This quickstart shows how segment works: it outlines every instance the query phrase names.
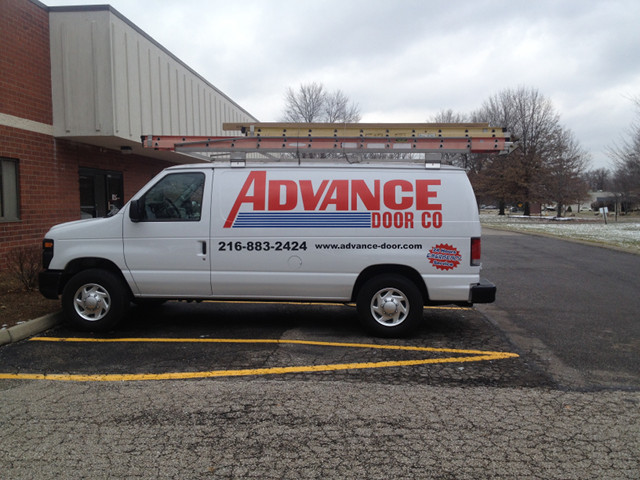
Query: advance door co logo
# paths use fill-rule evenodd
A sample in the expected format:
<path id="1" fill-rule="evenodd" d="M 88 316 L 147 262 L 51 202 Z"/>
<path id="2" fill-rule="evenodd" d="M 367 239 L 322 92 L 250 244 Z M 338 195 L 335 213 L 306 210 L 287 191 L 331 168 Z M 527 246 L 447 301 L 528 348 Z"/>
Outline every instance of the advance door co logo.
<path id="1" fill-rule="evenodd" d="M 224 228 L 378 228 L 413 229 L 416 225 L 425 228 L 439 228 L 443 225 L 442 204 L 436 202 L 439 193 L 433 189 L 441 185 L 441 179 L 418 179 L 413 182 L 401 179 L 395 179 L 384 182 L 376 179 L 368 183 L 362 179 L 322 179 L 314 185 L 312 180 L 267 179 L 267 171 L 251 171 L 244 182 L 224 224 Z M 298 210 L 301 204 L 303 211 Z"/>

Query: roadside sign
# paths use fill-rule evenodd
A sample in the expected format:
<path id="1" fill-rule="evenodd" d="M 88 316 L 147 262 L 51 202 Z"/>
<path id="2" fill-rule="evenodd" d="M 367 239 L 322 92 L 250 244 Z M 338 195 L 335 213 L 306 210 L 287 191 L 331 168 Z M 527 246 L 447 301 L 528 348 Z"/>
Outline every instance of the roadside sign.
<path id="1" fill-rule="evenodd" d="M 602 214 L 606 225 L 607 223 L 608 206 L 607 208 L 606 206 L 604 207 L 599 208 L 600 213 Z"/>

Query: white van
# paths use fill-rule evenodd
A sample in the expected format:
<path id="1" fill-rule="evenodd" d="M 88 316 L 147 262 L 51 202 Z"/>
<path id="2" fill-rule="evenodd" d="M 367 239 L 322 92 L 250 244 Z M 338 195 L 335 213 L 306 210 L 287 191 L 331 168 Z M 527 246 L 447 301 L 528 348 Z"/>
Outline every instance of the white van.
<path id="1" fill-rule="evenodd" d="M 464 170 L 446 166 L 431 170 L 415 164 L 362 166 L 264 165 L 259 168 L 223 166 L 202 164 L 170 167 L 159 174 L 114 216 L 55 225 L 46 235 L 43 254 L 45 271 L 40 274 L 40 290 L 46 298 L 61 298 L 66 319 L 76 327 L 97 331 L 111 329 L 123 317 L 131 301 L 143 303 L 173 299 L 234 299 L 278 301 L 355 302 L 361 323 L 376 335 L 390 336 L 407 334 L 423 320 L 423 305 L 493 303 L 497 287 L 480 279 L 480 225 L 475 197 Z"/>
<path id="2" fill-rule="evenodd" d="M 82 329 L 109 330 L 123 317 L 131 301 L 140 304 L 160 303 L 166 300 L 238 299 L 276 301 L 355 302 L 362 324 L 376 335 L 392 336 L 410 333 L 423 319 L 423 305 L 489 303 L 495 300 L 496 286 L 480 279 L 481 230 L 475 197 L 465 171 L 430 161 L 429 155 L 447 153 L 491 153 L 508 151 L 512 146 L 506 130 L 481 123 L 453 124 L 330 124 L 256 123 L 247 125 L 223 124 L 224 130 L 241 131 L 244 136 L 210 137 L 143 136 L 142 147 L 190 154 L 208 162 L 220 157 L 228 160 L 168 168 L 155 177 L 118 212 L 109 217 L 68 223 L 52 227 L 43 243 L 44 270 L 40 276 L 40 290 L 46 298 L 61 298 L 68 322 Z M 352 152 L 360 154 L 359 164 L 353 164 Z M 395 161 L 374 161 L 385 156 Z"/>

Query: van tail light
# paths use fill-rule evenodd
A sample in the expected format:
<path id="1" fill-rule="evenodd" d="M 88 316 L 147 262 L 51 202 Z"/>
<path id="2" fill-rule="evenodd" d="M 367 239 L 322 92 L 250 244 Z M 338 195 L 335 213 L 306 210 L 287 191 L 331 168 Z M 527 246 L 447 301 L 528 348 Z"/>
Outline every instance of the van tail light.
<path id="1" fill-rule="evenodd" d="M 481 266 L 481 237 L 476 237 L 471 239 L 471 266 Z"/>

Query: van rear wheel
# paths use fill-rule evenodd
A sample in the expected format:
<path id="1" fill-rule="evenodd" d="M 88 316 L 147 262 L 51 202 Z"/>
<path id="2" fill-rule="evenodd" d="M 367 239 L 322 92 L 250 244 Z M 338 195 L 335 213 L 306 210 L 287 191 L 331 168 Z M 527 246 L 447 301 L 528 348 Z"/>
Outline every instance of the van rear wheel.
<path id="1" fill-rule="evenodd" d="M 367 281 L 359 291 L 356 301 L 356 307 L 361 322 L 364 327 L 376 335 L 386 337 L 402 336 L 413 332 L 419 325 L 423 317 L 423 299 L 420 291 L 415 284 L 403 276 L 394 274 L 375 276 Z"/>
<path id="2" fill-rule="evenodd" d="M 71 325 L 79 329 L 98 332 L 109 330 L 116 326 L 125 314 L 130 301 L 128 292 L 121 279 L 109 271 L 98 269 L 88 269 L 80 272 L 72 277 L 65 286 L 62 297 L 62 307 L 66 318 Z"/>

